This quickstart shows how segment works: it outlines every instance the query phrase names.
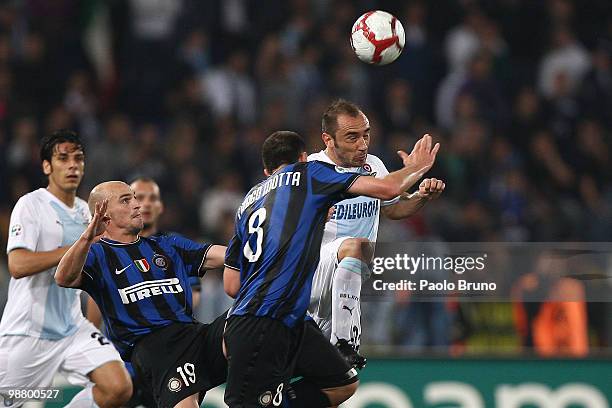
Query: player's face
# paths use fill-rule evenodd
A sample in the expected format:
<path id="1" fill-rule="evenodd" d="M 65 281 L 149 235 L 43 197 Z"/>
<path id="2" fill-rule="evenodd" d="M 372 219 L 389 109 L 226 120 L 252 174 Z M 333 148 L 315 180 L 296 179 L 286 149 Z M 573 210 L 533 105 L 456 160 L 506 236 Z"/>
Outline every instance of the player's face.
<path id="1" fill-rule="evenodd" d="M 131 184 L 131 187 L 135 194 L 135 196 L 141 206 L 140 210 L 145 228 L 156 224 L 159 217 L 163 211 L 163 205 L 161 200 L 159 187 L 156 183 L 149 181 L 144 181 L 140 180 Z"/>
<path id="2" fill-rule="evenodd" d="M 339 165 L 343 167 L 360 167 L 364 165 L 367 157 L 370 140 L 370 126 L 368 118 L 361 112 L 357 117 L 342 114 L 338 115 L 337 120 L 338 127 L 334 138 L 329 137 L 325 141 L 328 149 L 332 154 L 334 160 Z"/>
<path id="3" fill-rule="evenodd" d="M 139 233 L 143 227 L 143 220 L 140 211 L 140 204 L 136 198 L 134 193 L 126 183 L 113 190 L 108 206 L 107 213 L 113 225 L 119 229 L 134 234 Z"/>
<path id="4" fill-rule="evenodd" d="M 43 161 L 43 171 L 49 178 L 49 184 L 58 187 L 60 190 L 68 192 L 76 192 L 84 174 L 84 153 L 75 143 L 65 142 L 54 146 L 53 153 L 50 161 Z"/>

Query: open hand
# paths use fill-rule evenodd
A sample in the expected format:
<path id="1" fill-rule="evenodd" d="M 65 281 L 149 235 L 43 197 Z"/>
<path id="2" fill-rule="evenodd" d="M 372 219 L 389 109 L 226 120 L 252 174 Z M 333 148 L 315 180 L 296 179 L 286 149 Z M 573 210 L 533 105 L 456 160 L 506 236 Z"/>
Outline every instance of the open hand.
<path id="1" fill-rule="evenodd" d="M 433 165 L 438 151 L 440 147 L 440 143 L 436 143 L 432 149 L 432 139 L 429 134 L 425 134 L 422 138 L 417 141 L 412 151 L 409 156 L 405 151 L 401 150 L 397 152 L 402 159 L 404 167 L 411 168 L 412 172 L 422 175 L 426 173 Z"/>
<path id="2" fill-rule="evenodd" d="M 90 241 L 94 241 L 98 237 L 103 234 L 106 230 L 106 224 L 110 219 L 106 213 L 108 205 L 108 200 L 106 199 L 96 204 L 94 213 L 91 222 L 83 233 L 83 237 Z"/>

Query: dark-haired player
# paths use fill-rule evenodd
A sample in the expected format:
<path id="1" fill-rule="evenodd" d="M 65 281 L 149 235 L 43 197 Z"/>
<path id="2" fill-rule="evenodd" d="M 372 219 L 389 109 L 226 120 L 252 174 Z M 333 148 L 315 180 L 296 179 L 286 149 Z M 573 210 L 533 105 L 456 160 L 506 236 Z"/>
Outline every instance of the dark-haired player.
<path id="1" fill-rule="evenodd" d="M 48 186 L 29 193 L 19 199 L 12 212 L 7 249 L 9 269 L 11 276 L 8 301 L 0 324 L 0 388 L 4 391 L 21 389 L 25 387 L 49 387 L 56 372 L 65 374 L 70 383 L 86 386 L 67 406 L 72 407 L 119 407 L 128 400 L 132 391 L 131 382 L 118 353 L 94 326 L 82 316 L 78 291 L 59 287 L 53 279 L 55 270 L 61 258 L 87 227 L 90 217 L 86 203 L 75 195 L 83 176 L 85 155 L 82 142 L 76 133 L 68 130 L 59 130 L 41 140 L 42 170 L 48 178 Z M 20 406 L 24 401 L 4 399 L 4 406 Z"/>
<path id="2" fill-rule="evenodd" d="M 192 318 L 192 301 L 189 277 L 202 275 L 205 270 L 222 266 L 225 252 L 224 246 L 197 243 L 179 236 L 157 235 L 149 238 L 138 236 L 144 226 L 139 203 L 129 185 L 118 180 L 100 184 L 93 189 L 89 198 L 89 206 L 93 216 L 91 223 L 60 261 L 55 276 L 58 285 L 84 289 L 92 296 L 100 308 L 109 337 L 125 361 L 131 361 L 138 378 L 160 407 L 195 407 L 205 391 L 224 382 L 226 377 L 226 364 L 221 348 L 225 313 L 208 326 L 197 322 Z"/>
<path id="3" fill-rule="evenodd" d="M 236 213 L 236 232 L 228 247 L 225 260 L 224 281 L 226 292 L 236 298 L 228 318 L 224 336 L 228 362 L 228 375 L 224 401 L 231 407 L 282 406 L 284 390 L 293 373 L 312 380 L 291 384 L 301 404 L 292 406 L 314 407 L 339 405 L 356 390 L 357 375 L 335 348 L 320 332 L 311 330 L 314 323 L 304 321 L 309 303 L 313 276 L 317 266 L 324 225 L 331 206 L 350 195 L 367 195 L 383 199 L 392 199 L 416 183 L 433 164 L 440 145 L 433 146 L 429 134 L 418 141 L 410 155 L 399 151 L 404 167 L 382 179 L 346 172 L 330 164 L 317 161 L 306 162 L 305 144 L 300 136 L 293 132 L 282 131 L 274 133 L 265 140 L 262 150 L 264 171 L 268 178 L 251 189 Z M 311 360 L 319 360 L 318 368 L 327 367 L 317 373 L 303 373 L 304 348 L 312 351 Z M 339 387 L 345 392 L 335 393 Z"/>

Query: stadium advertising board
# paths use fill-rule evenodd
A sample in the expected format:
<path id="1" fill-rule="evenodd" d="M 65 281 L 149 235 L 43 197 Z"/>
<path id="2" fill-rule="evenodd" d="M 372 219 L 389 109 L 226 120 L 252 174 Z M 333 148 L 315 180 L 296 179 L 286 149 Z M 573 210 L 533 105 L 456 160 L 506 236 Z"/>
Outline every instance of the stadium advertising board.
<path id="1" fill-rule="evenodd" d="M 610 408 L 612 400 L 612 361 L 578 360 L 529 360 L 475 359 L 471 360 L 429 359 L 403 360 L 370 360 L 365 370 L 361 372 L 362 382 L 357 393 L 342 407 L 349 408 L 544 408 Z M 223 387 L 208 392 L 203 406 L 207 408 L 225 408 L 223 401 Z M 69 397 L 75 389 L 65 389 L 64 396 Z M 63 404 L 46 404 L 45 407 L 59 407 Z"/>

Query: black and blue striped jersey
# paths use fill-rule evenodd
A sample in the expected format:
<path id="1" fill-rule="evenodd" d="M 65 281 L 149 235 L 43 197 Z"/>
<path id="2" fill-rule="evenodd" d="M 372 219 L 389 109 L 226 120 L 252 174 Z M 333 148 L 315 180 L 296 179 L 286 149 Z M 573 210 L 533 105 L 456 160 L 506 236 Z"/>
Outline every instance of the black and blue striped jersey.
<path id="1" fill-rule="evenodd" d="M 303 321 L 308 306 L 313 276 L 318 262 L 323 231 L 329 208 L 337 202 L 347 198 L 346 192 L 359 176 L 323 162 L 313 161 L 292 164 L 284 167 L 250 190 L 237 212 L 235 222 L 235 234 L 227 249 L 225 263 L 227 267 L 240 271 L 240 287 L 231 314 L 240 315 L 266 316 L 280 320 L 291 328 L 299 321 Z"/>
<path id="2" fill-rule="evenodd" d="M 197 243 L 180 236 L 162 236 L 140 237 L 134 242 L 126 244 L 103 238 L 90 248 L 82 274 L 81 288 L 90 294 L 101 310 L 107 336 L 112 341 L 124 360 L 129 361 L 133 346 L 141 337 L 174 322 L 195 323 L 192 314 L 192 294 L 189 282 L 191 277 L 198 276 L 211 245 Z"/>
<path id="3" fill-rule="evenodd" d="M 192 292 L 197 292 L 201 291 L 201 278 L 197 276 L 190 276 L 189 282 L 191 287 Z M 154 234 L 150 237 L 152 238 L 160 236 L 177 236 L 182 237 L 179 233 L 171 231 L 159 231 Z"/>

